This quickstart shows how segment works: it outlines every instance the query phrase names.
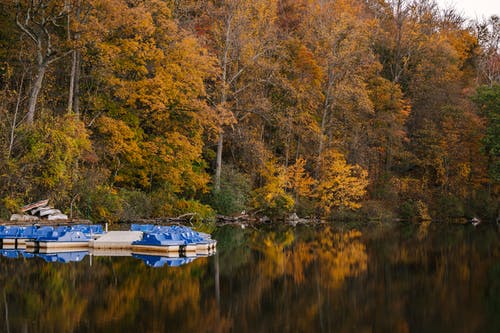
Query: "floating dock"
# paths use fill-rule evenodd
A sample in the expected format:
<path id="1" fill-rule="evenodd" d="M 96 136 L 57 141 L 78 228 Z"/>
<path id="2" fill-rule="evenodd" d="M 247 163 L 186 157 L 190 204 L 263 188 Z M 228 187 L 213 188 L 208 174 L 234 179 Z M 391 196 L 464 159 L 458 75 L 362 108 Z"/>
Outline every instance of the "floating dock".
<path id="1" fill-rule="evenodd" d="M 89 241 L 75 242 L 70 242 L 48 241 L 39 241 L 33 240 L 26 242 L 26 248 L 29 249 L 33 248 L 34 249 L 56 250 L 59 249 L 87 249 Z"/>
<path id="2" fill-rule="evenodd" d="M 139 231 L 109 231 L 109 232 L 94 240 L 89 241 L 89 247 L 96 249 L 132 249 L 132 243 L 135 241 L 141 240 L 143 236 L 143 232 Z"/>
<path id="3" fill-rule="evenodd" d="M 179 253 L 186 256 L 208 255 L 215 250 L 216 241 L 211 239 L 210 235 L 194 231 L 190 228 L 181 226 L 133 225 L 129 231 L 114 231 L 104 232 L 101 225 L 77 225 L 75 226 L 60 226 L 56 228 L 48 227 L 0 226 L 0 235 L 1 245 L 15 248 L 23 246 L 32 251 L 51 251 L 79 249 L 92 249 L 92 251 L 111 251 L 132 253 L 153 254 L 179 256 Z"/>

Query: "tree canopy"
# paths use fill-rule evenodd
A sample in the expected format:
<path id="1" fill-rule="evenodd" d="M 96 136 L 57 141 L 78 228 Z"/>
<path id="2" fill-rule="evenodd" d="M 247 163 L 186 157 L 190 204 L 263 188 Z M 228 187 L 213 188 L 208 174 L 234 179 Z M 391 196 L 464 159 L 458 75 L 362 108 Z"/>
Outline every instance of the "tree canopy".
<path id="1" fill-rule="evenodd" d="M 432 0 L 298 0 L 219 1 L 109 0 L 0 0 L 0 216 L 6 217 L 24 203 L 48 197 L 77 216 L 109 221 L 197 212 L 207 217 L 216 213 L 235 214 L 244 209 L 278 218 L 294 212 L 304 216 L 335 217 L 356 210 L 365 216 L 382 211 L 408 218 L 417 217 L 423 210 L 435 218 L 480 215 L 491 218 L 498 213 L 499 177 L 499 18 L 495 16 L 479 22 L 468 21 L 451 8 L 441 8 Z"/>

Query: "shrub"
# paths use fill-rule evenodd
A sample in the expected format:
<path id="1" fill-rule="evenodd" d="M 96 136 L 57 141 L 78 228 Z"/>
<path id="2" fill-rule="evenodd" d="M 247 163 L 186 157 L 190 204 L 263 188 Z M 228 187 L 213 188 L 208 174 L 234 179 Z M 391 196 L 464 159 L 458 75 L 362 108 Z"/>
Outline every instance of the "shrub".
<path id="1" fill-rule="evenodd" d="M 108 186 L 98 186 L 95 190 L 89 193 L 82 195 L 82 198 L 80 202 L 80 211 L 85 217 L 97 222 L 109 222 L 111 223 L 119 221 L 121 216 L 123 215 L 123 211 L 124 203 L 122 198 L 118 194 L 116 190 Z"/>
<path id="2" fill-rule="evenodd" d="M 410 221 L 420 220 L 421 221 L 426 221 L 431 220 L 430 214 L 429 214 L 427 206 L 423 201 L 419 200 L 409 200 L 404 202 L 400 207 L 400 214 L 403 219 Z"/>
<path id="3" fill-rule="evenodd" d="M 213 220 L 215 216 L 215 212 L 210 206 L 203 204 L 198 201 L 194 200 L 185 200 L 181 199 L 176 202 L 173 207 L 173 212 L 175 216 L 180 216 L 184 214 L 194 214 L 191 221 Z"/>
<path id="4" fill-rule="evenodd" d="M 271 161 L 264 166 L 260 173 L 264 181 L 264 185 L 256 189 L 253 193 L 252 206 L 259 212 L 273 218 L 280 218 L 291 212 L 295 203 L 293 198 L 286 192 L 287 178 L 287 173 L 285 168 Z"/>
<path id="5" fill-rule="evenodd" d="M 120 220 L 131 220 L 141 218 L 149 218 L 153 217 L 154 213 L 154 209 L 152 200 L 151 196 L 141 191 L 135 190 L 130 190 L 122 189 L 119 194 L 122 200 L 123 206 L 120 215 Z"/>
<path id="6" fill-rule="evenodd" d="M 235 168 L 229 165 L 222 169 L 221 180 L 221 187 L 219 191 L 212 190 L 207 201 L 217 213 L 225 215 L 233 215 L 239 213 L 247 208 L 251 189 L 251 183 L 248 177 L 240 172 Z"/>

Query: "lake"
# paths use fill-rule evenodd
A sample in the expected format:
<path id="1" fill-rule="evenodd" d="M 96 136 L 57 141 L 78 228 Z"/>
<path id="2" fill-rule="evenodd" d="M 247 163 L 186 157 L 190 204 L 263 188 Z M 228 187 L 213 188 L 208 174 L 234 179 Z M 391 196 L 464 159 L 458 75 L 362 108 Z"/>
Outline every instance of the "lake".
<path id="1" fill-rule="evenodd" d="M 65 258 L 36 256 L 4 251 L 0 257 L 0 332 L 299 332 L 500 332 L 500 231 L 496 226 L 484 224 L 475 228 L 470 225 L 442 225 L 435 223 L 418 225 L 413 224 L 365 226 L 357 228 L 327 224 L 314 226 L 247 228 L 228 226 L 217 228 L 212 237 L 218 240 L 217 254 L 207 257 L 159 261 L 153 258 L 91 256 L 85 252 L 69 255 Z"/>

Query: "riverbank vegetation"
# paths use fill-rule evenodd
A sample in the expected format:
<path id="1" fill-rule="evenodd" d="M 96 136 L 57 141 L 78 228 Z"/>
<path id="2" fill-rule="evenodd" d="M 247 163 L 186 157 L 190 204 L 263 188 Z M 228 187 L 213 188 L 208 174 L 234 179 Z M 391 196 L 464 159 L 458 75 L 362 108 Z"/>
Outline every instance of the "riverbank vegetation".
<path id="1" fill-rule="evenodd" d="M 201 218 L 247 212 L 277 218 L 296 212 L 301 217 L 339 218 L 353 215 L 378 218 L 433 219 L 478 216 L 494 219 L 499 211 L 500 150 L 499 18 L 494 16 L 479 22 L 465 20 L 454 8 L 439 8 L 433 0 L 330 0 L 181 1 L 161 0 L 0 0 L 0 215 L 5 218 L 25 203 L 47 197 L 72 215 L 103 222 L 195 213 Z"/>

